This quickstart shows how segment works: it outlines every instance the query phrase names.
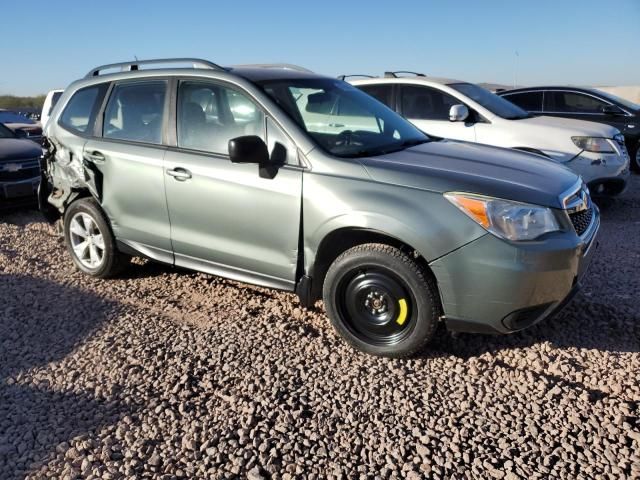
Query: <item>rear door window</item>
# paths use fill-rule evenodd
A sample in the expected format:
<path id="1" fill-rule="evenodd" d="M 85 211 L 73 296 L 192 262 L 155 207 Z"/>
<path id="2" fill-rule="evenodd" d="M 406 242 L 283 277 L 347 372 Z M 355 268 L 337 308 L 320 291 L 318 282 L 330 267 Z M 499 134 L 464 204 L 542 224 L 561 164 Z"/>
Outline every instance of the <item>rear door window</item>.
<path id="1" fill-rule="evenodd" d="M 105 111 L 103 127 L 103 137 L 108 138 L 154 144 L 162 144 L 162 133 L 164 121 L 165 99 L 168 84 L 164 80 L 154 81 L 123 83 L 115 86 L 111 94 Z"/>
<path id="2" fill-rule="evenodd" d="M 392 85 L 382 84 L 384 85 L 366 85 L 358 86 L 358 88 L 388 106 L 392 108 Z"/>
<path id="3" fill-rule="evenodd" d="M 109 84 L 101 84 L 78 90 L 67 103 L 60 117 L 59 123 L 67 129 L 81 133 L 91 133 L 97 112 L 101 101 Z"/>
<path id="4" fill-rule="evenodd" d="M 419 86 L 403 85 L 401 92 L 401 103 L 402 113 L 405 118 L 418 120 L 422 119 L 427 120 L 449 120 L 449 111 L 451 106 L 463 103 L 450 95 L 432 88 Z"/>
<path id="5" fill-rule="evenodd" d="M 602 112 L 602 107 L 606 106 L 607 103 L 592 96 L 577 92 L 563 91 L 545 91 L 544 110 L 546 112 L 590 114 L 598 114 Z"/>
<path id="6" fill-rule="evenodd" d="M 542 112 L 543 91 L 537 91 L 535 92 L 524 92 L 505 95 L 502 97 L 511 102 L 525 110 L 529 112 Z"/>

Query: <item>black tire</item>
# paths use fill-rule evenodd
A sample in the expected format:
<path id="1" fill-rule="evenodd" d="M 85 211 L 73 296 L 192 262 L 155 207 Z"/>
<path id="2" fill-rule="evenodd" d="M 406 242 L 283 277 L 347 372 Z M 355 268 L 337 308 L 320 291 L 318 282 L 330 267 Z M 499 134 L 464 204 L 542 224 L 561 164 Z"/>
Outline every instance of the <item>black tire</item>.
<path id="1" fill-rule="evenodd" d="M 354 247 L 341 254 L 330 266 L 323 285 L 323 296 L 325 307 L 332 324 L 339 334 L 352 346 L 366 353 L 381 356 L 400 358 L 411 356 L 422 350 L 432 338 L 436 330 L 440 314 L 439 293 L 434 282 L 410 256 L 390 245 L 370 243 Z"/>
<path id="2" fill-rule="evenodd" d="M 640 173 L 640 141 L 629 151 L 630 159 L 631 170 L 637 172 L 635 173 Z"/>
<path id="3" fill-rule="evenodd" d="M 115 238 L 105 215 L 98 203 L 92 198 L 82 198 L 69 205 L 65 212 L 63 226 L 65 242 L 70 255 L 77 269 L 93 277 L 102 278 L 112 277 L 121 272 L 129 262 L 130 258 L 124 255 L 117 250 Z M 74 218 L 85 218 L 86 214 L 94 223 L 96 227 L 91 230 L 98 233 L 92 236 L 92 241 L 98 234 L 102 234 L 102 244 L 104 248 L 99 248 L 95 251 L 102 251 L 101 261 L 93 267 L 85 264 L 74 249 L 72 242 L 77 242 L 82 238 L 73 233 L 71 227 Z"/>

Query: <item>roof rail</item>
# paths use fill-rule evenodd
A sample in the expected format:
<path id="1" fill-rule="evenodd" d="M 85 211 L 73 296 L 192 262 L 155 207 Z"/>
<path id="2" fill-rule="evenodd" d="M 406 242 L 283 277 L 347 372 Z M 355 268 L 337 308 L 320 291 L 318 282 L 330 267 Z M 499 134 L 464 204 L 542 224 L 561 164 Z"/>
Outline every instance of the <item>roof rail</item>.
<path id="1" fill-rule="evenodd" d="M 183 63 L 192 65 L 192 68 L 196 68 L 209 69 L 221 71 L 226 71 L 226 69 L 212 62 L 206 60 L 194 58 L 167 58 L 163 59 L 139 60 L 102 65 L 91 70 L 84 78 L 99 76 L 102 71 L 119 68 L 121 72 L 130 71 L 138 71 L 140 66 L 145 65 L 172 64 Z"/>
<path id="2" fill-rule="evenodd" d="M 354 74 L 350 75 L 339 75 L 337 78 L 340 80 L 344 81 L 346 78 L 357 77 L 374 78 L 374 76 L 365 74 Z"/>
<path id="3" fill-rule="evenodd" d="M 409 74 L 414 75 L 420 77 L 426 77 L 426 75 L 425 74 L 411 71 L 385 71 L 384 73 L 384 77 L 387 78 L 398 78 L 398 74 Z"/>
<path id="4" fill-rule="evenodd" d="M 272 64 L 241 64 L 231 66 L 234 68 L 268 68 L 292 70 L 302 72 L 311 73 L 315 73 L 307 68 L 293 64 L 283 63 L 274 63 Z"/>

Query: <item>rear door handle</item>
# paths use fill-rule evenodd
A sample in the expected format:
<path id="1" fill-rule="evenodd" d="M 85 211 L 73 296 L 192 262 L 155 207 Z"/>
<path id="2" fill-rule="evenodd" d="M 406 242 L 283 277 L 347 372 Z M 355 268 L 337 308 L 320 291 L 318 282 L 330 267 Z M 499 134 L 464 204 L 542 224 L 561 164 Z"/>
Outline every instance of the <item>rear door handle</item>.
<path id="1" fill-rule="evenodd" d="M 180 167 L 175 167 L 177 168 L 171 169 L 166 171 L 167 175 L 174 177 L 176 180 L 180 181 L 184 181 L 188 179 L 192 178 L 192 176 L 191 172 L 185 169 Z"/>
<path id="2" fill-rule="evenodd" d="M 98 151 L 92 151 L 94 152 L 86 153 L 84 155 L 87 160 L 95 164 L 102 164 L 104 163 L 106 159 L 102 153 Z"/>

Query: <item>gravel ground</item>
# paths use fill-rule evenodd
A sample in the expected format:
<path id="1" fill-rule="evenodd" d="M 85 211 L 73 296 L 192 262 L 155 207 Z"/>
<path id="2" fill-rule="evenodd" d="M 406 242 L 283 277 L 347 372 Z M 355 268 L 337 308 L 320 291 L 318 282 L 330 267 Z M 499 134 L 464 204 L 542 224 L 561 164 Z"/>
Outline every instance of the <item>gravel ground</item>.
<path id="1" fill-rule="evenodd" d="M 640 176 L 623 198 L 604 204 L 601 246 L 583 290 L 562 313 L 540 325 L 511 336 L 450 335 L 440 331 L 429 351 L 419 358 L 399 361 L 372 357 L 352 351 L 335 335 L 322 311 L 304 311 L 292 295 L 137 260 L 121 279 L 95 281 L 75 271 L 53 228 L 42 222 L 35 211 L 0 216 L 0 478 L 278 478 L 525 478 L 640 478 L 640 301 L 637 294 L 640 286 Z"/>

